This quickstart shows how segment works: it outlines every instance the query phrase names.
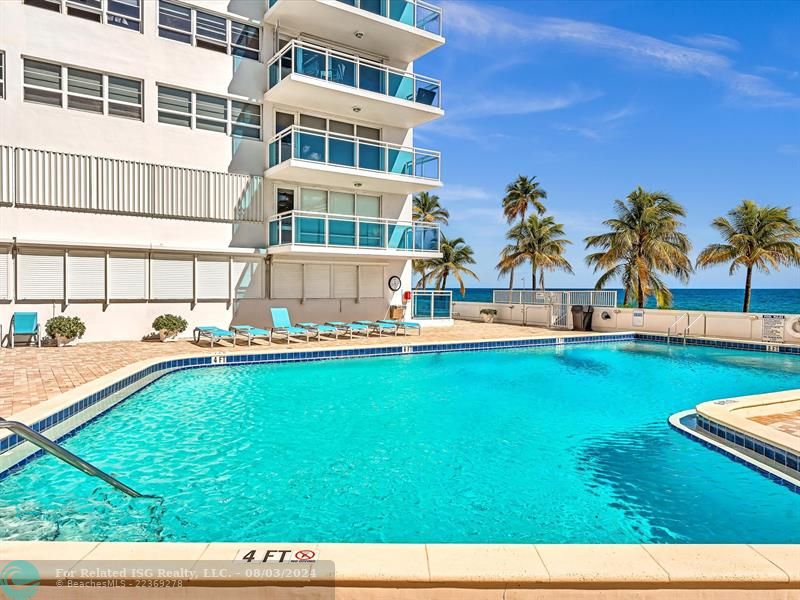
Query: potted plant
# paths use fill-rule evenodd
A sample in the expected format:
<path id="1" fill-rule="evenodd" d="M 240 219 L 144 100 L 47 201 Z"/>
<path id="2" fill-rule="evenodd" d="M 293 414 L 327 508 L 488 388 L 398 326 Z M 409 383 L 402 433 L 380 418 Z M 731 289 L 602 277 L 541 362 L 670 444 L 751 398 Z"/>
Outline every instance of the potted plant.
<path id="1" fill-rule="evenodd" d="M 172 340 L 180 333 L 184 332 L 188 325 L 187 321 L 183 318 L 179 316 L 170 314 L 165 314 L 157 317 L 152 324 L 154 330 L 158 332 L 159 338 L 162 342 Z"/>
<path id="2" fill-rule="evenodd" d="M 479 312 L 482 317 L 484 322 L 489 323 L 493 322 L 497 314 L 497 309 L 483 308 Z"/>
<path id="3" fill-rule="evenodd" d="M 78 317 L 57 316 L 50 319 L 46 322 L 45 329 L 48 336 L 56 340 L 57 347 L 61 347 L 72 344 L 79 338 L 83 336 L 86 330 L 84 322 Z"/>

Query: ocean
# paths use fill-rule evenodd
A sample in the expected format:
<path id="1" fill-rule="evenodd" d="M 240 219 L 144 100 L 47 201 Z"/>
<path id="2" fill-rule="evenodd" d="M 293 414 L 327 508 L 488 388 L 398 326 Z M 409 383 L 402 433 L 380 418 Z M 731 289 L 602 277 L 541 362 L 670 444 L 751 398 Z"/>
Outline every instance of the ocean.
<path id="1" fill-rule="evenodd" d="M 673 289 L 673 308 L 683 310 L 725 311 L 738 312 L 742 310 L 743 289 Z M 750 311 L 757 313 L 777 313 L 800 314 L 800 288 L 793 289 L 753 289 L 751 298 Z M 453 289 L 453 301 L 484 302 L 491 302 L 493 289 L 503 289 L 499 288 L 467 288 L 463 297 L 458 289 Z M 645 307 L 655 308 L 655 299 L 650 299 Z M 621 288 L 618 292 L 618 298 L 621 303 L 623 295 Z"/>

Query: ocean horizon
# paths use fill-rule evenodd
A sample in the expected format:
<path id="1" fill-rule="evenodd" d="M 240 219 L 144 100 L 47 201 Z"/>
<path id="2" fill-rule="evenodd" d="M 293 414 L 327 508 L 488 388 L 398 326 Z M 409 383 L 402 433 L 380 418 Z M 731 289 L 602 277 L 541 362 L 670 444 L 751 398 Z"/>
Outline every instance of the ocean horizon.
<path id="1" fill-rule="evenodd" d="M 740 312 L 742 308 L 744 289 L 726 288 L 673 288 L 673 309 L 731 312 Z M 750 312 L 759 313 L 773 313 L 800 314 L 800 288 L 768 289 L 769 288 L 752 289 Z M 494 288 L 467 287 L 463 296 L 458 288 L 447 288 L 453 292 L 453 301 L 480 302 L 492 302 L 492 290 L 505 288 L 499 286 Z M 645 308 L 656 308 L 655 299 L 649 298 Z M 592 288 L 552 288 L 576 291 Z M 619 302 L 623 297 L 623 290 L 616 288 L 607 289 L 617 289 Z"/>

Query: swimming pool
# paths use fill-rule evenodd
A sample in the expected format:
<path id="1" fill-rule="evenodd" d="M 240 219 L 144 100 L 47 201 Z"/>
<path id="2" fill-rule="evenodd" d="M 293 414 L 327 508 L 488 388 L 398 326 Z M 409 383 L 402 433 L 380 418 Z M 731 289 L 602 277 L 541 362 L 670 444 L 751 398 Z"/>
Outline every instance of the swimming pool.
<path id="1" fill-rule="evenodd" d="M 133 500 L 47 456 L 0 481 L 0 539 L 155 541 L 275 541 L 542 543 L 800 543 L 800 495 L 680 435 L 668 427 L 667 416 L 715 398 L 800 388 L 800 360 L 796 357 L 697 347 L 679 347 L 641 342 L 605 344 L 413 355 L 303 363 L 212 367 L 174 372 L 158 380 L 69 438 L 64 446 L 145 493 L 162 495 L 165 501 Z"/>

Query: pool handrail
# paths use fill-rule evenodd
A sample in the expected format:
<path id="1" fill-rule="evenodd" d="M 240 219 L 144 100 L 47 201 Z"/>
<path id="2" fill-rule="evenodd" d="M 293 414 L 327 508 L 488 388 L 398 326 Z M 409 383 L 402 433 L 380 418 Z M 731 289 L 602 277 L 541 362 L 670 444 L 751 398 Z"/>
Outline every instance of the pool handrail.
<path id="1" fill-rule="evenodd" d="M 702 312 L 684 328 L 683 333 L 683 345 L 685 346 L 687 343 L 686 339 L 690 332 L 692 326 L 698 321 L 702 318 L 704 326 L 703 331 L 703 336 L 707 335 L 707 316 L 705 312 Z M 687 320 L 688 322 L 688 315 Z"/>
<path id="2" fill-rule="evenodd" d="M 668 345 L 670 344 L 671 332 L 674 327 L 676 337 L 678 332 L 677 326 L 680 321 L 684 318 L 689 322 L 690 316 L 689 312 L 685 312 L 678 316 L 668 328 L 666 332 L 666 340 Z"/>
<path id="3" fill-rule="evenodd" d="M 113 477 L 67 450 L 61 446 L 22 423 L 17 421 L 10 421 L 0 416 L 0 428 L 7 429 L 38 447 L 47 453 L 90 476 L 97 477 L 123 493 L 135 498 L 160 498 L 157 496 L 152 496 L 141 494 Z"/>

